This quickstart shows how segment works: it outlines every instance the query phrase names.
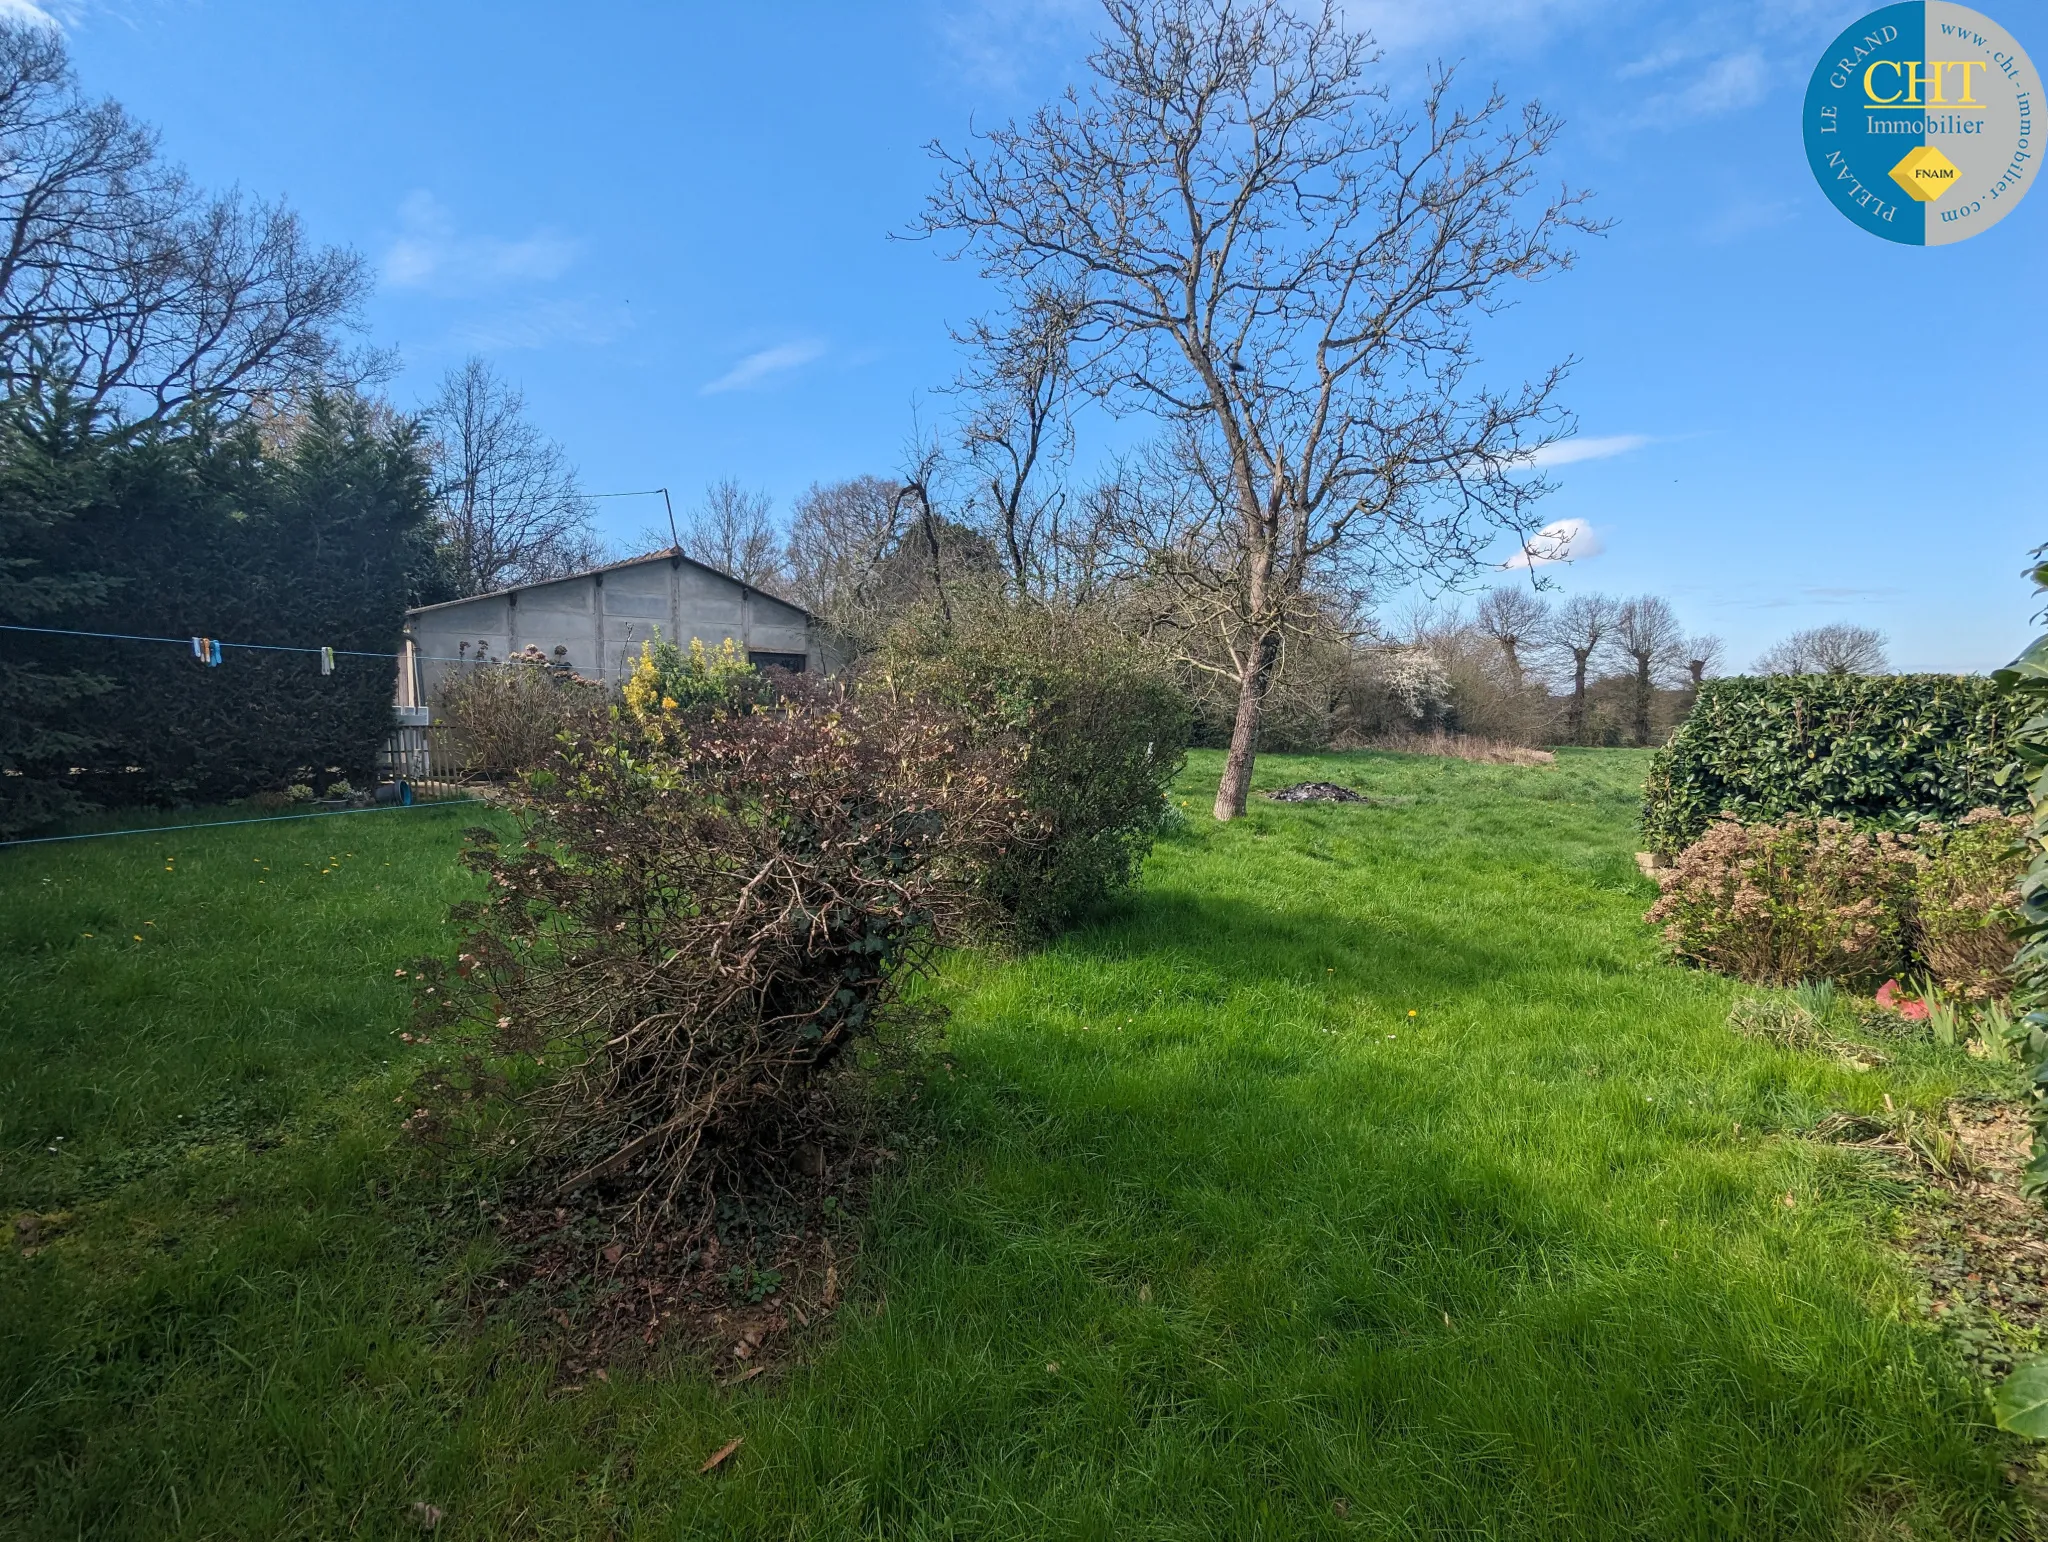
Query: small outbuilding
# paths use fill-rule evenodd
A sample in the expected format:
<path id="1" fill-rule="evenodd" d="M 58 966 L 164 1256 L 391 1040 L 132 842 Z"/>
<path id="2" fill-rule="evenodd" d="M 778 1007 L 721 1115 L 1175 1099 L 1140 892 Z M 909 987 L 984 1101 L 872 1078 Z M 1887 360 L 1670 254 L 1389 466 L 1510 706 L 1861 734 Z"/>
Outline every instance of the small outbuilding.
<path id="1" fill-rule="evenodd" d="M 553 580 L 531 583 L 408 611 L 396 690 L 401 720 L 424 724 L 444 678 L 468 662 L 502 660 L 531 647 L 586 677 L 616 686 L 630 674 L 644 643 L 656 634 L 685 646 L 694 638 L 713 648 L 730 639 L 757 666 L 803 671 L 823 668 L 814 619 L 808 611 L 671 549 Z"/>

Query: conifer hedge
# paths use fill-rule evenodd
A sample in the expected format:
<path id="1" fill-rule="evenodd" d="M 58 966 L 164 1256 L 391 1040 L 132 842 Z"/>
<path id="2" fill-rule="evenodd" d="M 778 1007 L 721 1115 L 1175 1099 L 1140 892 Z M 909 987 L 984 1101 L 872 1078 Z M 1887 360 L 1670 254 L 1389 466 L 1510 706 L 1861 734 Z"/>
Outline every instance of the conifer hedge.
<path id="1" fill-rule="evenodd" d="M 1717 816 L 1752 823 L 1800 813 L 1896 827 L 1927 819 L 1952 821 L 1984 805 L 2014 811 L 2026 807 L 2024 786 L 2004 774 L 2015 758 L 2014 731 L 2025 714 L 2011 696 L 1985 677 L 1921 674 L 1870 677 L 1845 675 L 1741 677 L 1705 682 L 1691 713 L 1654 761 L 1647 781 L 1643 826 L 1652 850 L 1673 855 L 1700 836 Z"/>
<path id="2" fill-rule="evenodd" d="M 443 596 L 421 589 L 434 572 L 427 472 L 414 429 L 348 399 L 317 399 L 288 424 L 175 423 L 137 436 L 57 393 L 0 404 L 0 622 L 154 638 L 204 636 L 338 653 L 334 672 L 322 675 L 317 653 L 226 650 L 219 668 L 200 663 L 188 646 L 0 632 L 0 699 L 11 711 L 0 741 L 0 833 L 12 835 L 81 808 L 216 802 L 301 781 L 366 783 L 393 723 L 395 660 L 407 604 Z"/>

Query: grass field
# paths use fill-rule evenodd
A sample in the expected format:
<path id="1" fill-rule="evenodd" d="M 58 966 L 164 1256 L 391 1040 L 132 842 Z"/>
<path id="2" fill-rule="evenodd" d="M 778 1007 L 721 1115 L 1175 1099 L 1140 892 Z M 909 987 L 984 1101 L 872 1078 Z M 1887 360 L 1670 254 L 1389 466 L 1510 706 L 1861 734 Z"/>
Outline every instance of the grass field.
<path id="1" fill-rule="evenodd" d="M 393 1139 L 413 1059 L 395 967 L 445 943 L 463 809 L 0 851 L 0 1202 L 26 1220 L 0 1265 L 0 1533 L 18 1537 L 416 1536 L 415 1501 L 443 1511 L 437 1537 L 1382 1538 L 1985 1537 L 2025 1533 L 1980 1396 L 1913 1308 L 1913 1286 L 1886 1246 L 1900 1192 L 1844 1154 L 1794 1135 L 1830 1109 L 1938 1101 L 1989 1071 L 1932 1046 L 1865 1075 L 1729 1033 L 1729 984 L 1662 964 L 1639 917 L 1653 893 L 1630 862 L 1640 755 L 1569 751 L 1542 770 L 1376 755 L 1263 759 L 1260 786 L 1320 776 L 1375 793 L 1374 806 L 1273 806 L 1225 828 L 1205 819 L 1217 757 L 1196 755 L 1179 790 L 1194 817 L 1149 860 L 1142 890 L 1094 926 L 1027 960 L 956 956 L 930 987 L 954 1012 L 897 1163 L 866 1216 L 850 1300 L 787 1373 L 722 1393 L 686 1358 L 569 1393 L 508 1325 L 476 1325 L 465 1285 L 494 1260 L 473 1171 L 409 1156 Z M 738 1435 L 746 1444 L 712 1476 L 699 1463 Z"/>

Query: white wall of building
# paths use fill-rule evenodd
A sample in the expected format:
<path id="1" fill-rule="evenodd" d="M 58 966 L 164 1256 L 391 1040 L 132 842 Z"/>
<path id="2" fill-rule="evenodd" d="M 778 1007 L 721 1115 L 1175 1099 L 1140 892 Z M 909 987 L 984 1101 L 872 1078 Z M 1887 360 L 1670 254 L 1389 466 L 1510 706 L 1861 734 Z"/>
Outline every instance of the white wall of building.
<path id="1" fill-rule="evenodd" d="M 469 659 L 501 660 L 531 645 L 564 661 L 579 674 L 613 684 L 623 682 L 654 632 L 685 647 L 694 638 L 713 648 L 730 639 L 758 663 L 821 669 L 808 613 L 679 554 L 666 553 L 557 580 L 409 611 L 406 631 L 414 659 L 401 662 L 398 701 L 403 705 L 431 705 L 443 677 Z"/>

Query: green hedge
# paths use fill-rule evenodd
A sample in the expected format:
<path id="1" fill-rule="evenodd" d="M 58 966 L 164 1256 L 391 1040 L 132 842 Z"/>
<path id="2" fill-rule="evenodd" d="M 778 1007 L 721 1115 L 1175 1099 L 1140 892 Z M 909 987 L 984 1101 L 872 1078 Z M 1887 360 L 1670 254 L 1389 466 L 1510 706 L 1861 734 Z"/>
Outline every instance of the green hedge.
<path id="1" fill-rule="evenodd" d="M 333 674 L 321 675 L 315 654 L 228 649 L 220 668 L 204 666 L 180 645 L 0 632 L 0 701 L 21 709 L 0 739 L 0 828 L 12 833 L 82 808 L 210 802 L 339 776 L 363 785 L 392 726 L 395 663 L 406 607 L 433 568 L 426 469 L 414 429 L 348 399 L 316 399 L 292 422 L 269 426 L 190 423 L 136 437 L 63 400 L 15 400 L 0 407 L 0 576 L 0 622 L 152 637 L 205 636 L 342 652 Z M 46 604 L 23 600 L 27 581 L 49 586 Z"/>
<path id="2" fill-rule="evenodd" d="M 1888 676 L 1779 676 L 1714 680 L 1704 684 L 1692 712 L 1653 762 L 1646 787 L 1643 828 L 1651 849 L 1672 855 L 1699 837 L 1716 816 L 1756 822 L 1794 813 L 1897 826 L 1928 818 L 1952 820 L 1982 805 L 2013 811 L 2026 807 L 2023 786 L 2000 775 L 2014 759 L 2013 732 L 2025 713 L 1987 677 L 1925 674 Z"/>

